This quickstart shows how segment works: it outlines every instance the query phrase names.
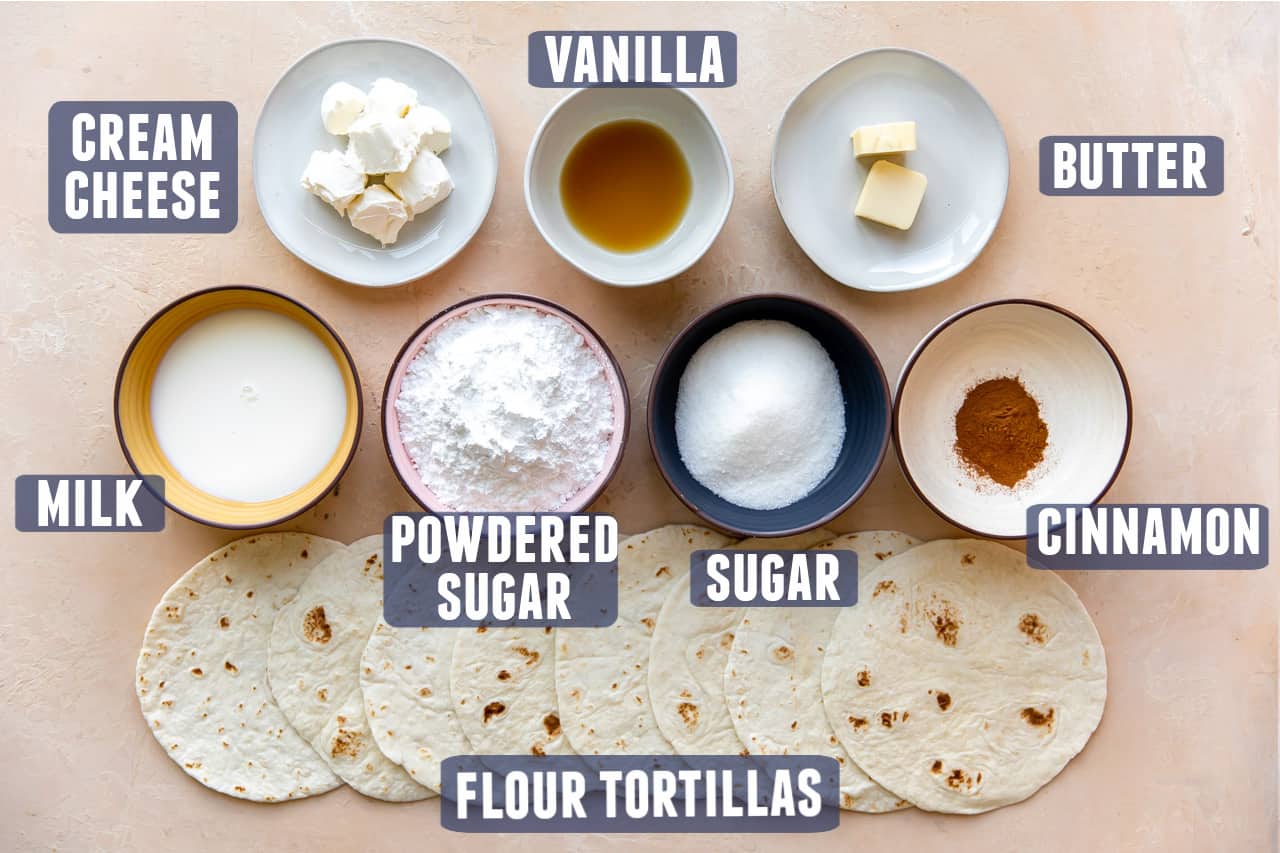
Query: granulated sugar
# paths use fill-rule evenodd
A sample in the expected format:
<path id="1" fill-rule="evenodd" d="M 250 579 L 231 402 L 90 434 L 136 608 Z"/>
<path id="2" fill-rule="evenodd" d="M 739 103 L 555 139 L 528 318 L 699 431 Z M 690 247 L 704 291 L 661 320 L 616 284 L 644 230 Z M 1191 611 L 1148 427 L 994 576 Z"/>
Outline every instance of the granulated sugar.
<path id="1" fill-rule="evenodd" d="M 754 320 L 738 323 L 708 339 L 691 358 L 680 380 L 676 410 L 676 436 L 681 459 L 696 480 L 723 499 L 747 509 L 768 510 L 788 506 L 809 494 L 832 472 L 842 447 L 845 433 L 844 401 L 836 368 L 823 346 L 810 334 L 790 323 L 774 320 Z"/>
<path id="2" fill-rule="evenodd" d="M 448 322 L 430 337 L 409 368 L 395 403 L 403 442 L 425 484 L 448 506 L 459 511 L 549 511 L 558 509 L 597 477 L 604 468 L 613 432 L 613 401 L 604 365 L 580 334 L 561 318 L 527 307 L 480 306 Z"/>

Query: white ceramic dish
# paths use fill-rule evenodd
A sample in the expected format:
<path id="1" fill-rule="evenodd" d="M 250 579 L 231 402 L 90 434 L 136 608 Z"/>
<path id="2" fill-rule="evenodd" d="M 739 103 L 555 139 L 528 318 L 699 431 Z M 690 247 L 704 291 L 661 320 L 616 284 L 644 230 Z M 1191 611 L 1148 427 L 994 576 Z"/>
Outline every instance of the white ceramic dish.
<path id="1" fill-rule="evenodd" d="M 958 312 L 927 334 L 908 359 L 899 382 L 895 404 L 894 439 L 905 476 L 922 499 L 949 522 L 977 534 L 999 538 L 1023 538 L 1026 534 L 1026 509 L 1036 503 L 1094 503 L 1102 497 L 1118 475 L 1129 447 L 1132 407 L 1127 380 L 1115 354 L 1097 332 L 1077 316 L 1055 306 L 1025 299 L 985 303 Z M 1039 403 L 1041 417 L 1049 428 L 1045 459 L 1020 483 L 1011 489 L 967 471 L 956 458 L 954 419 L 968 389 L 985 379 L 1016 375 Z"/>
<path id="2" fill-rule="evenodd" d="M 492 203 L 497 177 L 497 149 L 494 135 L 480 98 L 462 72 L 445 58 L 423 46 L 389 39 L 366 38 L 330 43 L 302 57 L 277 82 L 263 106 L 254 137 L 253 176 L 259 206 L 269 227 L 286 248 L 316 269 L 355 285 L 392 286 L 419 279 L 443 265 L 465 246 L 480 227 Z M 356 230 L 334 210 L 299 186 L 299 179 L 313 150 L 343 147 L 347 140 L 327 133 L 320 120 L 320 100 L 328 86 L 342 79 L 366 90 L 377 77 L 390 77 L 417 89 L 421 101 L 440 110 L 452 121 L 452 145 L 441 156 L 456 186 L 449 198 L 404 226 L 396 243 L 383 249 L 376 240 Z"/>
<path id="3" fill-rule="evenodd" d="M 781 215 L 796 242 L 827 275 L 845 285 L 868 291 L 899 291 L 932 285 L 963 271 L 985 247 L 1000 217 L 1007 193 L 1009 171 L 1007 143 L 994 113 L 974 87 L 948 66 L 923 53 L 886 47 L 857 54 L 829 68 L 794 98 L 784 113 L 775 137 L 772 165 L 773 192 Z M 887 158 L 927 176 L 928 187 L 913 227 L 906 232 L 855 217 L 852 212 L 874 157 L 854 158 L 849 136 L 857 126 L 907 120 L 916 121 L 918 150 Z"/>
<path id="4" fill-rule="evenodd" d="M 585 274 L 607 285 L 642 286 L 669 279 L 688 269 L 706 252 L 726 222 L 734 192 L 733 174 L 727 150 L 716 127 L 700 104 L 688 92 L 673 88 L 638 89 L 598 88 L 573 91 L 551 110 L 540 125 L 531 144 L 525 170 L 525 197 L 529 213 L 543 238 L 562 257 Z M 578 141 L 595 126 L 622 119 L 642 119 L 659 125 L 674 138 L 689 164 L 693 185 L 688 210 L 678 227 L 666 240 L 648 249 L 631 253 L 612 252 L 591 242 L 569 222 L 560 198 L 560 176 L 566 157 Z"/>

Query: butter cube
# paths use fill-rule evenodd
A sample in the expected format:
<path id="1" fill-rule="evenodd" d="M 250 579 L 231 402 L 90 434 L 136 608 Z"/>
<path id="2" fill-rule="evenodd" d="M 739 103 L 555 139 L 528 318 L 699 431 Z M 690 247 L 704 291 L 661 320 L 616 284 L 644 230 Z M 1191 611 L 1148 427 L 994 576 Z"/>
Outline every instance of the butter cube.
<path id="1" fill-rule="evenodd" d="M 927 177 L 923 174 L 897 165 L 886 160 L 878 160 L 872 165 L 857 202 L 854 215 L 903 230 L 909 229 L 914 222 L 927 185 Z"/>
<path id="2" fill-rule="evenodd" d="M 850 135 L 856 157 L 906 152 L 916 150 L 916 126 L 914 121 L 907 121 L 864 126 L 858 128 Z"/>

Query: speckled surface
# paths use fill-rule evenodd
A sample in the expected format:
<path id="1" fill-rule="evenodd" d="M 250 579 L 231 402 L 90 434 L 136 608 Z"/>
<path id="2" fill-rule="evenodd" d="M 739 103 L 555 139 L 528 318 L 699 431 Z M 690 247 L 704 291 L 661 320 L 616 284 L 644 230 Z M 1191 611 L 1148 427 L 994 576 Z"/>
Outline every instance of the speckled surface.
<path id="1" fill-rule="evenodd" d="M 162 304 L 197 287 L 243 281 L 278 288 L 314 307 L 343 333 L 364 378 L 368 416 L 364 441 L 340 491 L 290 526 L 349 541 L 374 531 L 389 511 L 414 508 L 391 472 L 377 436 L 384 373 L 407 334 L 431 313 L 463 297 L 493 290 L 525 290 L 562 301 L 595 327 L 619 355 L 638 407 L 622 470 L 596 508 L 615 512 L 628 531 L 690 518 L 652 466 L 639 415 L 651 368 L 665 343 L 693 314 L 731 295 L 778 290 L 814 297 L 850 316 L 877 349 L 892 380 L 916 340 L 951 311 L 980 300 L 1021 295 L 1058 302 L 1092 321 L 1120 353 L 1133 387 L 1136 415 L 1132 449 L 1112 500 L 1257 501 L 1278 506 L 1277 75 L 1277 6 L 759 5 L 331 5 L 22 6 L 0 7 L 7 122 L 0 168 L 6 193 L 0 297 L 4 481 L 21 472 L 125 472 L 111 424 L 111 386 L 118 360 L 135 329 Z M 970 820 L 911 812 L 879 817 L 845 816 L 838 831 L 814 837 L 471 837 L 442 832 L 435 804 L 384 806 L 345 790 L 276 808 L 240 803 L 201 788 L 168 761 L 141 721 L 132 685 L 135 657 L 150 610 L 175 576 L 230 536 L 171 515 L 166 532 L 123 536 L 0 533 L 0 725 L 7 745 L 0 783 L 0 847 L 7 849 L 384 849 L 593 850 L 611 841 L 631 849 L 989 850 L 1252 851 L 1276 848 L 1276 572 L 1070 575 L 1107 645 L 1111 693 L 1104 721 L 1088 748 L 1052 785 L 1022 804 Z M 396 35 L 441 49 L 474 79 L 494 122 L 502 161 L 494 208 L 473 244 L 438 275 L 403 288 L 368 292 L 324 278 L 285 252 L 262 223 L 249 178 L 253 123 L 269 88 L 294 59 L 322 42 L 360 34 Z M 740 34 L 739 86 L 702 94 L 733 155 L 738 195 L 725 232 L 703 260 L 674 282 L 631 292 L 602 288 L 573 271 L 540 241 L 524 209 L 520 179 L 528 140 L 559 93 L 525 85 L 524 42 L 530 30 L 645 27 L 732 28 Z M 772 130 L 789 98 L 823 68 L 854 51 L 887 43 L 922 49 L 957 67 L 987 96 L 1009 136 L 1012 184 L 1004 217 L 984 255 L 957 279 L 920 292 L 880 295 L 851 292 L 823 277 L 790 240 L 771 201 L 768 168 Z M 46 222 L 45 114 L 55 99 L 229 98 L 240 110 L 240 224 L 226 236 L 56 236 Z M 1041 197 L 1036 186 L 1036 142 L 1048 133 L 1213 133 L 1226 139 L 1226 192 L 1215 199 L 1088 199 Z M 834 528 L 896 527 L 926 538 L 955 533 L 917 501 L 890 457 L 871 491 Z M 0 517 L 12 518 L 12 491 L 0 489 Z"/>

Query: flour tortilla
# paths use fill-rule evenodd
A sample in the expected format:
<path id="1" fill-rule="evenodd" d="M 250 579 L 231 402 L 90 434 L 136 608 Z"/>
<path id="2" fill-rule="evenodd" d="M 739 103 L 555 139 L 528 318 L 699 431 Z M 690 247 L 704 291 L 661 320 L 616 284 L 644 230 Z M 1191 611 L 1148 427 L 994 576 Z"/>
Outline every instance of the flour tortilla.
<path id="1" fill-rule="evenodd" d="M 405 770 L 382 755 L 369 728 L 360 687 L 360 658 L 382 610 L 382 534 L 364 538 L 328 556 L 309 573 L 294 599 L 279 612 L 270 635 L 268 677 L 274 700 L 295 728 L 345 782 L 365 796 L 393 802 L 419 801 L 436 794 L 414 781 Z"/>
<path id="2" fill-rule="evenodd" d="M 378 746 L 387 757 L 401 766 L 418 782 L 438 792 L 441 784 L 442 763 L 446 758 L 473 752 L 453 707 L 449 681 L 455 642 L 460 634 L 469 629 L 413 627 L 396 629 L 380 619 L 372 632 L 362 658 L 360 682 L 368 720 Z"/>
<path id="3" fill-rule="evenodd" d="M 230 543 L 197 563 L 164 594 L 148 623 L 137 665 L 136 688 L 145 722 L 171 759 L 202 784 L 233 797 L 272 803 L 324 793 L 342 784 L 340 779 L 292 726 L 272 698 L 267 681 L 268 641 L 276 615 L 294 595 L 309 571 L 328 555 L 344 547 L 338 542 L 298 533 L 262 533 Z"/>
<path id="4" fill-rule="evenodd" d="M 724 675 L 727 706 L 738 738 L 753 755 L 829 755 L 840 764 L 840 808 L 873 814 L 908 808 L 910 804 L 881 787 L 859 769 L 835 737 L 824 711 L 821 687 L 821 668 L 831 629 L 842 608 L 833 607 L 748 607 L 735 632 Z M 865 531 L 841 536 L 814 546 L 814 550 L 849 549 L 857 554 L 860 578 L 865 578 L 879 563 L 918 544 L 917 539 L 896 531 Z M 864 583 L 859 590 L 860 599 L 872 594 Z"/>
<path id="5" fill-rule="evenodd" d="M 881 785 L 922 808 L 936 812 L 977 813 L 1022 801 L 1052 779 L 1084 746 L 1100 720 L 1106 697 L 1106 664 L 1098 633 L 1075 593 L 1055 573 L 1029 569 L 1022 554 L 991 542 L 949 539 L 922 545 L 885 562 L 868 577 L 873 595 L 838 616 L 821 675 L 825 708 L 835 733 L 856 763 Z"/>
<path id="6" fill-rule="evenodd" d="M 555 671 L 561 723 L 575 749 L 583 755 L 651 755 L 672 754 L 672 746 L 659 730 L 650 705 L 647 680 L 650 639 L 666 594 L 676 580 L 688 575 L 690 556 L 694 550 L 723 548 L 734 541 L 712 530 L 696 526 L 670 525 L 625 539 L 619 544 L 618 621 L 606 628 L 557 629 Z"/>
<path id="7" fill-rule="evenodd" d="M 464 733 L 477 754 L 546 755 L 573 755 L 574 751 L 562 729 L 556 698 L 554 664 L 554 636 L 551 628 L 481 627 L 463 631 L 456 641 L 450 673 L 450 688 L 455 712 Z"/>
<path id="8" fill-rule="evenodd" d="M 724 607 L 695 607 L 690 600 L 690 580 L 687 572 L 669 590 L 660 612 L 649 650 L 648 688 L 659 729 L 679 754 L 747 754 L 744 744 L 738 739 L 725 701 L 724 674 L 736 628 L 746 608 Z M 831 531 L 816 530 L 790 537 L 746 539 L 730 547 L 741 550 L 801 550 L 832 537 Z"/>

